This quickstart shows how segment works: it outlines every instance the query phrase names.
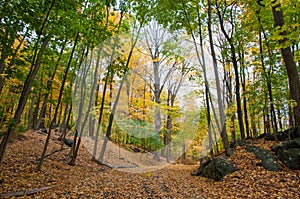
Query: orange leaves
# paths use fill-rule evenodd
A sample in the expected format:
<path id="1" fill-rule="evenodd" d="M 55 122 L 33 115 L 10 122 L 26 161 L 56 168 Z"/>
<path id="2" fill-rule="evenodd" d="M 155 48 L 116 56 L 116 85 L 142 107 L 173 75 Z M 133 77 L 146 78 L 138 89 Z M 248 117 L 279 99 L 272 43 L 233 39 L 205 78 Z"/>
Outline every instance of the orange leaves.
<path id="1" fill-rule="evenodd" d="M 104 166 L 99 165 L 92 161 L 89 153 L 82 147 L 78 157 L 77 165 L 72 167 L 66 164 L 66 154 L 69 152 L 66 150 L 54 155 L 47 159 L 41 172 L 33 172 L 32 168 L 35 168 L 35 161 L 41 151 L 43 142 L 39 142 L 40 139 L 45 139 L 45 136 L 34 132 L 26 132 L 26 139 L 21 140 L 17 138 L 13 139 L 13 143 L 9 147 L 6 160 L 3 165 L 2 182 L 2 193 L 22 191 L 28 191 L 37 188 L 48 187 L 52 187 L 50 190 L 38 192 L 32 196 L 35 198 L 227 198 L 300 198 L 300 187 L 299 182 L 300 171 L 293 171 L 286 168 L 281 172 L 274 172 L 268 171 L 259 166 L 259 162 L 252 153 L 246 153 L 244 146 L 236 148 L 230 160 L 234 162 L 239 170 L 226 176 L 221 182 L 215 182 L 208 179 L 190 175 L 191 171 L 197 168 L 197 166 L 172 165 L 160 170 L 138 174 L 128 173 L 110 169 Z M 268 149 L 274 143 L 259 141 L 253 144 Z M 55 142 L 51 142 L 50 151 L 61 145 Z"/>

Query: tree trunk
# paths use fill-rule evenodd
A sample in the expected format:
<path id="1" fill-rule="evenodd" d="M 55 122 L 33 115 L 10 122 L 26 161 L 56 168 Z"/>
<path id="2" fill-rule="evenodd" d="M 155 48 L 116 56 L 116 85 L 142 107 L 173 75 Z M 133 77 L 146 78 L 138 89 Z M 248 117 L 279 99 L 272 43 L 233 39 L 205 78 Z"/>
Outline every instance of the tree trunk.
<path id="1" fill-rule="evenodd" d="M 51 135 L 51 131 L 54 123 L 55 123 L 60 106 L 64 90 L 65 83 L 67 79 L 67 77 L 69 70 L 75 49 L 76 48 L 79 36 L 79 33 L 77 33 L 72 51 L 69 59 L 68 64 L 65 70 L 61 86 L 58 98 L 58 101 L 55 109 L 54 116 L 51 122 L 49 127 L 49 131 L 47 135 L 46 142 L 45 142 L 43 151 L 39 162 L 36 169 L 40 171 L 44 160 L 49 143 Z"/>
<path id="2" fill-rule="evenodd" d="M 212 22 L 211 18 L 212 12 L 212 5 L 211 0 L 208 0 L 208 27 L 210 46 L 213 62 L 214 68 L 214 72 L 216 81 L 217 91 L 218 100 L 220 116 L 221 120 L 220 124 L 222 125 L 221 128 L 221 135 L 223 142 L 225 150 L 226 155 L 229 156 L 231 155 L 231 151 L 230 146 L 228 140 L 226 129 L 225 118 L 225 114 L 223 104 L 222 102 L 221 89 L 218 71 L 217 61 L 215 53 L 213 41 L 211 24 Z"/>
<path id="3" fill-rule="evenodd" d="M 103 162 L 105 152 L 107 143 L 110 138 L 112 128 L 115 112 L 117 108 L 123 85 L 127 77 L 127 72 L 125 72 L 120 83 L 120 85 L 117 93 L 115 102 L 114 102 L 112 110 L 109 117 L 109 123 L 107 128 L 106 133 L 102 147 L 100 152 L 99 159 L 100 162 Z M 136 44 L 139 37 L 140 31 L 143 23 L 142 21 L 138 30 L 137 35 L 133 44 L 132 44 L 130 52 L 128 56 L 124 71 L 128 71 L 129 67 L 129 64 L 132 56 L 133 50 Z"/>
<path id="4" fill-rule="evenodd" d="M 295 120 L 295 123 L 299 130 L 300 126 L 300 90 L 299 77 L 297 68 L 290 46 L 286 47 L 281 47 L 281 52 L 287 72 L 288 76 L 290 93 L 292 100 L 294 100 L 295 104 L 293 107 L 293 111 Z M 272 9 L 274 20 L 274 27 L 277 28 L 277 27 L 281 30 L 284 25 L 284 20 L 283 13 L 281 9 L 281 4 L 277 1 L 279 0 L 275 0 L 272 5 Z M 285 36 L 288 34 L 284 30 L 279 34 L 284 37 L 282 38 L 284 39 L 279 40 L 279 44 L 284 44 L 287 40 Z M 299 131 L 298 129 L 298 134 L 300 135 Z"/>
<path id="5" fill-rule="evenodd" d="M 232 38 L 231 39 L 226 31 L 224 24 L 224 20 L 221 14 L 220 9 L 217 3 L 217 11 L 220 24 L 221 30 L 230 46 L 231 58 L 232 63 L 233 65 L 235 77 L 235 90 L 236 94 L 237 112 L 238 118 L 241 137 L 242 140 L 246 139 L 245 138 L 245 132 L 244 128 L 243 115 L 241 102 L 240 89 L 240 80 L 238 68 L 238 64 L 237 60 L 235 47 L 233 43 Z"/>
<path id="6" fill-rule="evenodd" d="M 34 112 L 33 110 L 32 124 L 30 128 L 30 129 L 34 129 L 37 123 L 38 114 L 40 106 L 41 93 L 41 89 L 38 89 L 37 92 L 38 92 L 37 94 L 37 98 L 35 103 Z M 42 83 L 42 80 L 41 81 Z"/>
<path id="7" fill-rule="evenodd" d="M 33 94 L 30 105 L 28 113 L 27 128 L 30 129 L 31 129 L 32 125 L 33 112 L 34 108 L 35 100 L 35 94 Z"/>
<path id="8" fill-rule="evenodd" d="M 92 157 L 92 160 L 96 160 L 96 155 L 98 146 L 98 142 L 102 120 L 104 108 L 105 98 L 107 88 L 108 80 L 108 79 L 112 72 L 112 65 L 111 67 L 112 60 L 111 60 L 109 65 L 108 68 L 107 75 L 105 79 L 104 87 L 103 89 L 101 102 L 100 111 L 97 123 L 97 127 L 96 132 L 94 145 Z M 106 27 L 105 25 L 106 29 L 108 25 L 109 9 L 108 5 L 107 5 L 106 10 Z M 123 18 L 123 14 L 121 14 L 121 17 L 119 21 L 117 33 L 119 31 Z M 114 56 L 115 48 L 115 45 L 113 51 L 111 55 L 112 59 Z M 97 102 L 98 94 L 97 93 L 96 100 L 96 104 Z M 112 76 L 113 78 L 113 75 Z"/>
<path id="9" fill-rule="evenodd" d="M 15 126 L 20 123 L 20 120 L 27 101 L 28 97 L 30 93 L 32 83 L 40 67 L 40 63 L 43 52 L 47 45 L 50 39 L 50 37 L 46 37 L 39 51 L 35 64 L 34 65 L 33 63 L 30 71 L 25 81 L 21 95 L 19 101 L 17 109 L 15 112 L 13 120 L 9 125 L 7 132 L 0 145 L 0 164 L 1 166 L 4 156 L 5 150 L 10 139 L 13 133 L 14 129 Z M 37 48 L 36 51 L 37 53 Z"/>
<path id="10" fill-rule="evenodd" d="M 36 46 L 29 74 L 28 74 L 26 79 L 24 83 L 23 89 L 20 97 L 17 109 L 14 116 L 13 121 L 9 126 L 6 136 L 2 139 L 0 146 L 0 164 L 1 166 L 3 160 L 6 148 L 9 140 L 12 135 L 15 124 L 19 124 L 20 120 L 22 114 L 28 98 L 28 96 L 30 92 L 32 83 L 40 67 L 40 62 L 43 52 L 47 45 L 50 39 L 50 36 L 47 36 L 44 41 L 39 51 L 37 58 L 36 60 L 36 56 L 38 51 L 37 47 L 40 41 L 44 28 L 55 2 L 55 0 L 52 0 L 52 2 L 46 16 L 44 20 L 36 42 Z"/>
<path id="11" fill-rule="evenodd" d="M 65 47 L 67 43 L 67 38 L 66 38 L 60 52 L 60 54 L 57 61 L 54 69 L 50 79 L 47 81 L 46 92 L 44 96 L 44 101 L 42 105 L 39 118 L 35 127 L 36 129 L 40 128 L 44 128 L 45 120 L 46 110 L 49 99 L 49 95 L 52 89 L 52 83 L 56 74 L 57 68 L 58 70 L 59 63 L 63 54 Z"/>
<path id="12" fill-rule="evenodd" d="M 100 59 L 102 48 L 102 46 L 100 46 L 97 53 L 96 68 L 95 66 L 94 76 L 92 82 L 92 86 L 90 94 L 89 99 L 88 109 L 81 127 L 81 130 L 79 134 L 79 139 L 74 152 L 71 160 L 69 164 L 74 166 L 77 156 L 81 141 L 82 133 L 83 135 L 83 130 L 85 127 L 87 120 L 88 122 L 89 115 L 91 118 L 91 114 L 90 112 L 92 108 L 92 107 L 95 103 L 94 99 L 95 91 L 97 87 L 98 79 L 98 72 L 100 65 Z M 91 58 L 90 65 L 92 64 L 92 56 L 93 52 L 92 50 L 90 60 Z M 111 81 L 111 86 L 112 84 L 113 76 L 112 74 Z M 91 136 L 91 131 L 89 132 Z M 95 133 L 93 132 L 92 132 L 93 134 Z M 90 128 L 88 129 L 91 130 Z M 112 87 L 111 88 L 112 90 Z M 112 91 L 111 92 L 112 94 Z"/>
<path id="13" fill-rule="evenodd" d="M 272 56 L 265 32 L 261 23 L 261 19 L 259 15 L 258 16 L 259 12 L 257 15 L 258 21 L 260 25 L 259 30 L 259 39 L 260 57 L 263 70 L 263 75 L 265 76 L 266 80 L 269 97 L 270 105 L 271 116 L 273 129 L 276 140 L 277 138 L 276 134 L 278 130 L 277 124 L 277 120 L 275 112 L 274 104 L 272 86 L 271 77 L 271 68 L 267 73 L 265 65 L 265 60 L 263 54 L 263 46 L 261 33 L 263 33 L 264 36 L 267 44 L 269 55 L 270 59 L 273 60 L 272 57 Z M 272 61 L 272 65 L 274 62 L 275 61 Z"/>
<path id="14" fill-rule="evenodd" d="M 241 76 L 242 92 L 245 93 L 246 91 L 246 74 L 245 72 L 246 68 L 244 62 L 244 49 L 242 48 L 240 52 L 239 50 L 239 56 L 241 68 Z M 247 102 L 247 98 L 244 94 L 243 98 L 243 102 L 244 118 L 246 130 L 247 139 L 251 138 L 250 137 L 249 121 L 248 116 Z"/>
<path id="15" fill-rule="evenodd" d="M 2 53 L 1 52 L 0 65 L 0 93 L 1 95 L 4 85 L 4 81 L 5 81 L 3 76 L 2 75 L 4 72 L 5 65 L 5 61 L 7 57 L 8 56 L 6 56 Z"/>

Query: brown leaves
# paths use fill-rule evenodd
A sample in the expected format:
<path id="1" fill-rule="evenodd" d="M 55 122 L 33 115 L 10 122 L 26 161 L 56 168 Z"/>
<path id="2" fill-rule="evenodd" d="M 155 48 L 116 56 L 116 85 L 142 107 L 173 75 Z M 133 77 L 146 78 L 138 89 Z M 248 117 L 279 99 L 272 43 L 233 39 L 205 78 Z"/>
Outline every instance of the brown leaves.
<path id="1" fill-rule="evenodd" d="M 63 151 L 51 156 L 46 160 L 41 172 L 34 172 L 36 158 L 38 158 L 41 152 L 43 143 L 37 140 L 44 140 L 46 136 L 31 132 L 27 132 L 25 141 L 15 139 L 9 146 L 4 164 L 2 170 L 2 193 L 26 191 L 44 187 L 54 187 L 50 189 L 33 194 L 34 198 L 156 198 L 263 198 L 300 198 L 300 171 L 293 171 L 286 168 L 281 172 L 274 172 L 268 171 L 259 166 L 259 161 L 255 158 L 254 154 L 246 152 L 244 147 L 238 147 L 234 152 L 230 160 L 234 162 L 239 170 L 226 176 L 221 182 L 215 182 L 211 180 L 195 176 L 191 176 L 190 172 L 198 167 L 196 166 L 171 165 L 163 169 L 139 174 L 128 173 L 115 170 L 99 165 L 92 161 L 89 153 L 81 147 L 76 166 L 70 167 L 67 163 L 66 154 L 68 150 Z M 268 142 L 264 145 L 262 142 L 251 143 L 267 149 L 273 144 Z M 50 145 L 49 151 L 57 149 L 61 145 L 52 141 Z"/>

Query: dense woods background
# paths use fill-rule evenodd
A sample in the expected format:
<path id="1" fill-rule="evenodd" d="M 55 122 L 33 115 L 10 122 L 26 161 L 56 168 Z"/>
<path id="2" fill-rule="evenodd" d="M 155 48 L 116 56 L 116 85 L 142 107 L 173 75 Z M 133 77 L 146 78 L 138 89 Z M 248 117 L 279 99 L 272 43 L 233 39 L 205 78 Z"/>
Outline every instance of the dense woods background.
<path id="1" fill-rule="evenodd" d="M 101 162 L 105 151 L 105 144 L 108 140 L 145 151 L 153 151 L 155 159 L 165 158 L 168 163 L 183 149 L 174 149 L 170 143 L 174 140 L 181 140 L 180 146 L 186 149 L 184 137 L 189 137 L 189 132 L 193 132 L 193 141 L 185 154 L 196 160 L 210 152 L 211 157 L 224 150 L 228 157 L 232 152 L 230 146 L 234 146 L 239 140 L 254 138 L 263 133 L 270 134 L 279 132 L 293 126 L 300 126 L 300 104 L 298 71 L 300 66 L 299 36 L 300 6 L 298 0 L 282 1 L 277 0 L 249 1 L 188 1 L 184 0 L 172 1 L 165 0 L 149 1 L 139 1 L 59 0 L 43 1 L 23 0 L 25 1 L 1 1 L 0 6 L 0 56 L 0 125 L 2 139 L 0 149 L 0 164 L 3 160 L 11 135 L 21 133 L 25 130 L 47 128 L 48 136 L 38 164 L 38 170 L 42 167 L 43 160 L 47 153 L 47 147 L 51 137 L 51 128 L 60 127 L 60 139 L 64 140 L 70 129 L 74 136 L 73 146 L 70 154 L 70 164 L 74 166 L 82 136 L 88 135 L 94 138 L 94 159 Z M 127 98 L 127 113 L 122 117 L 128 117 L 135 128 L 144 127 L 152 122 L 154 129 L 148 136 L 140 138 L 129 132 L 131 128 L 120 129 L 114 122 L 118 105 L 125 103 L 117 97 L 123 95 L 122 99 Z M 180 122 L 183 116 L 178 99 L 178 93 L 182 92 L 182 82 L 187 82 L 195 87 L 184 100 L 193 99 L 188 114 L 192 114 L 195 120 Z M 120 51 L 120 46 L 110 45 L 110 51 L 105 51 L 105 41 L 118 35 L 130 32 L 131 37 L 124 47 L 126 51 Z M 77 92 L 84 92 L 85 81 L 79 81 L 77 76 L 89 81 L 91 90 L 87 99 L 76 99 L 76 113 L 74 113 L 74 97 Z M 96 154 L 98 138 L 105 136 L 99 159 Z M 106 66 L 98 60 L 106 52 Z M 86 76 L 90 68 L 94 68 L 92 75 Z M 156 113 L 150 117 L 149 112 L 157 109 Z M 188 48 L 193 50 L 187 52 L 181 51 Z"/>

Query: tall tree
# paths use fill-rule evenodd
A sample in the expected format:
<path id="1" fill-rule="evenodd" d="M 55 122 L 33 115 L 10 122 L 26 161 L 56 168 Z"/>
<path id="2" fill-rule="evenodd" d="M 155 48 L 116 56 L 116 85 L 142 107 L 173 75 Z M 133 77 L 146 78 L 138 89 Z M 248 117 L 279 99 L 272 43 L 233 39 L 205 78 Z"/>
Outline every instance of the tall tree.
<path id="1" fill-rule="evenodd" d="M 212 28 L 212 2 L 209 0 L 208 3 L 208 27 L 210 47 L 212 57 L 213 61 L 214 71 L 216 81 L 217 89 L 217 93 L 220 118 L 221 118 L 221 126 L 222 130 L 221 131 L 221 135 L 223 142 L 225 150 L 227 156 L 230 156 L 231 154 L 231 150 L 229 145 L 228 138 L 226 130 L 225 117 L 225 113 L 222 100 L 221 92 L 221 88 L 219 76 L 218 71 L 218 65 L 215 53 L 214 46 Z"/>
<path id="2" fill-rule="evenodd" d="M 300 90 L 299 77 L 297 68 L 292 51 L 290 46 L 285 43 L 289 40 L 286 37 L 287 33 L 284 27 L 285 24 L 280 2 L 278 0 L 274 0 L 273 2 L 272 0 L 272 11 L 274 19 L 274 27 L 278 29 L 279 31 L 279 35 L 283 37 L 278 41 L 280 45 L 280 48 L 282 56 L 287 72 L 288 76 L 290 93 L 292 100 L 296 101 L 293 107 L 293 111 L 295 119 L 296 126 L 300 129 Z M 300 130 L 298 130 L 298 134 L 300 135 Z"/>
<path id="3" fill-rule="evenodd" d="M 48 22 L 48 18 L 53 7 L 55 3 L 55 0 L 52 0 L 40 29 L 38 33 L 38 38 L 36 42 L 36 46 L 29 74 L 28 74 L 23 87 L 21 95 L 19 101 L 17 109 L 15 112 L 14 117 L 8 129 L 7 133 L 3 139 L 0 145 L 0 164 L 1 166 L 4 156 L 5 152 L 8 142 L 12 135 L 15 125 L 19 123 L 22 114 L 28 98 L 28 96 L 30 92 L 32 83 L 40 67 L 40 63 L 43 52 L 43 51 L 46 47 L 50 39 L 50 35 L 46 35 L 46 37 L 42 40 L 44 40 L 42 45 L 39 49 L 38 46 L 39 42 L 40 43 L 41 38 L 44 33 L 44 28 L 47 22 Z"/>
<path id="4" fill-rule="evenodd" d="M 234 68 L 235 82 L 235 91 L 237 107 L 237 112 L 241 137 L 244 141 L 245 137 L 245 134 L 243 116 L 241 101 L 240 86 L 240 76 L 238 66 L 238 62 L 236 54 L 236 47 L 235 47 L 233 39 L 226 30 L 225 25 L 224 16 L 224 12 L 226 12 L 228 8 L 231 9 L 231 15 L 234 8 L 235 1 L 231 5 L 227 5 L 226 1 L 224 1 L 224 6 L 223 13 L 221 13 L 221 9 L 220 5 L 217 0 L 216 2 L 217 12 L 220 24 L 221 30 L 230 46 L 231 60 Z M 232 27 L 231 31 L 234 31 L 234 28 Z"/>

